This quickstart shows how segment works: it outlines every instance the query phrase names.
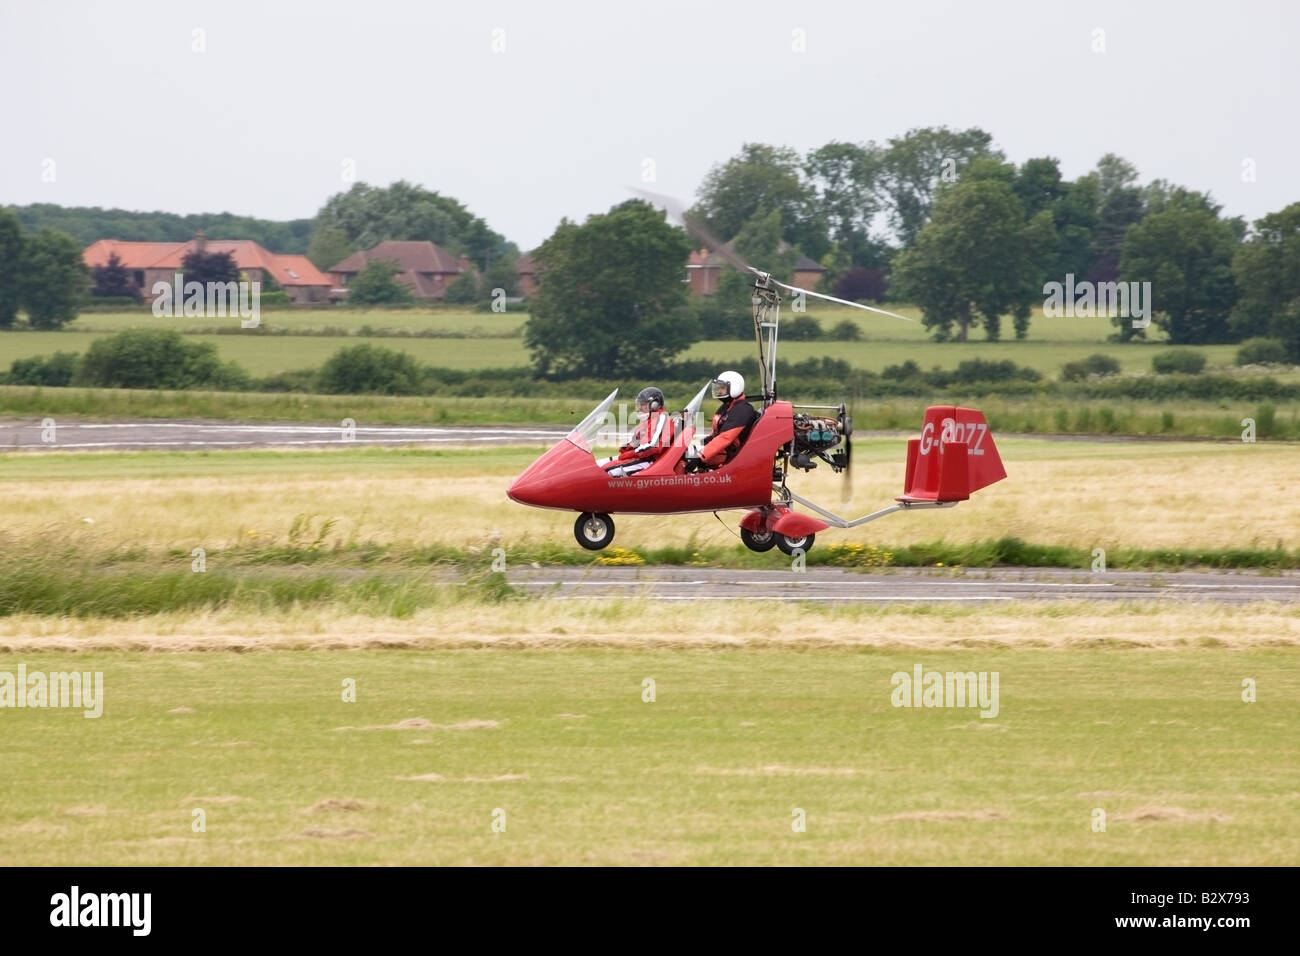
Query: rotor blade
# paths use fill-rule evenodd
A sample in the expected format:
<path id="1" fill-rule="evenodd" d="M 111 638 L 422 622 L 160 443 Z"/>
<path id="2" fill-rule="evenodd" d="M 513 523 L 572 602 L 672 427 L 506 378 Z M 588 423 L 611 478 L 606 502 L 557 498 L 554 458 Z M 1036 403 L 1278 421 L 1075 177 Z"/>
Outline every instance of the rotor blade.
<path id="1" fill-rule="evenodd" d="M 820 293 L 794 287 L 773 279 L 775 284 L 789 291 L 801 292 L 807 295 L 844 305 L 892 317 L 913 323 L 913 319 L 884 310 L 868 306 L 855 302 Z"/>
<path id="2" fill-rule="evenodd" d="M 631 191 L 651 203 L 662 207 L 669 216 L 680 221 L 687 232 L 700 241 L 712 252 L 729 264 L 743 272 L 751 272 L 761 275 L 759 271 L 743 261 L 733 248 L 723 242 L 715 235 L 676 198 L 656 193 L 635 187 L 628 187 Z"/>

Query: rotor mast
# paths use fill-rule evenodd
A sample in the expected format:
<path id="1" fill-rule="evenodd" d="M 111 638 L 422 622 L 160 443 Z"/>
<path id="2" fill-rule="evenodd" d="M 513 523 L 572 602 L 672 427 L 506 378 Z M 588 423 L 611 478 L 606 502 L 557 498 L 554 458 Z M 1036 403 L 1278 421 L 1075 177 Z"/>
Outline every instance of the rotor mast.
<path id="1" fill-rule="evenodd" d="M 770 274 L 753 270 L 755 274 L 752 299 L 755 336 L 762 382 L 762 400 L 765 408 L 777 399 L 776 378 L 776 356 L 778 337 L 779 315 L 781 297 L 777 285 Z"/>

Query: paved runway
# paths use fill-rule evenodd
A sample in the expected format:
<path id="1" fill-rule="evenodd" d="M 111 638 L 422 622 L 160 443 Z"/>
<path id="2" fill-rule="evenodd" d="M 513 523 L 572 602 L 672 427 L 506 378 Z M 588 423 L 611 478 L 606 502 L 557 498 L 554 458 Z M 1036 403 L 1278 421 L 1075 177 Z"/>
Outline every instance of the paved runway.
<path id="1" fill-rule="evenodd" d="M 39 419 L 0 420 L 0 450 L 50 451 L 65 450 L 127 450 L 160 449 L 183 450 L 285 446 L 336 446 L 346 442 L 367 445 L 528 445 L 547 446 L 564 437 L 569 431 L 561 426 L 483 426 L 461 427 L 387 426 L 356 426 L 353 436 L 345 439 L 342 425 L 336 427 L 304 424 L 245 424 L 163 421 L 145 421 L 114 423 L 93 423 L 55 420 L 52 438 Z"/>
<path id="2" fill-rule="evenodd" d="M 821 604 L 880 603 L 987 603 L 1032 600 L 1077 600 L 1110 601 L 1137 600 L 1210 601 L 1232 603 L 1271 601 L 1300 604 L 1300 573 L 1264 577 L 1256 572 L 1112 572 L 1098 573 L 1053 569 L 967 569 L 957 572 L 934 569 L 899 569 L 873 574 L 813 567 L 801 573 L 788 570 L 740 570 L 670 567 L 597 567 L 593 568 L 528 568 L 508 571 L 509 583 L 533 592 L 548 592 L 563 598 L 587 598 L 607 596 L 647 597 L 657 601 L 704 601 L 756 599 L 815 602 Z"/>

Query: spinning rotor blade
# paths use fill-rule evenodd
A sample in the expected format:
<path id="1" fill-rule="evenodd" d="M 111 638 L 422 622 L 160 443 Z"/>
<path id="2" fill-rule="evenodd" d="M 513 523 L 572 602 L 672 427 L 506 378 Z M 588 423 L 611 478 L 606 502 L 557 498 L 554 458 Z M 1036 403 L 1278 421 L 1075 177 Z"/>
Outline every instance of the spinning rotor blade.
<path id="1" fill-rule="evenodd" d="M 839 304 L 911 322 L 913 319 L 884 310 L 828 295 L 792 286 L 775 279 L 766 273 L 744 262 L 730 246 L 724 243 L 685 208 L 680 201 L 672 197 L 633 187 L 628 187 L 635 193 L 650 202 L 660 206 L 671 216 L 679 220 L 690 234 L 704 243 L 708 249 L 742 272 L 749 272 L 761 278 L 766 277 L 774 284 L 788 291 L 797 292 Z"/>
<path id="2" fill-rule="evenodd" d="M 911 322 L 915 320 L 884 310 L 868 306 L 855 302 L 820 293 L 791 286 L 772 278 L 773 283 L 789 291 L 801 292 L 807 295 L 855 308 L 873 312 Z"/>
<path id="3" fill-rule="evenodd" d="M 687 232 L 703 243 L 712 252 L 740 271 L 762 275 L 760 271 L 745 263 L 732 248 L 724 243 L 684 207 L 680 201 L 672 197 L 633 187 L 629 187 L 631 191 L 650 202 L 663 208 L 669 216 L 680 221 Z"/>

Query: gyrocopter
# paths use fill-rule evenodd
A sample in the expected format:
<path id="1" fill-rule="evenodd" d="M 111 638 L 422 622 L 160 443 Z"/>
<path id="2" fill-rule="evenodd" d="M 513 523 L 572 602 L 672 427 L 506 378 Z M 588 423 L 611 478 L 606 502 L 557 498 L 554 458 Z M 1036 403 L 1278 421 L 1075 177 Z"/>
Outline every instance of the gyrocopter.
<path id="1" fill-rule="evenodd" d="M 701 467 L 696 436 L 702 405 L 713 383 L 706 383 L 682 411 L 671 414 L 675 439 L 647 468 L 625 476 L 602 467 L 593 454 L 599 432 L 613 424 L 612 406 L 619 391 L 614 390 L 566 436 L 538 458 L 508 489 L 509 499 L 530 506 L 578 512 L 573 532 L 579 544 L 590 551 L 606 548 L 615 536 L 614 514 L 677 514 L 746 509 L 740 521 L 740 538 L 749 549 L 762 553 L 775 546 L 787 554 L 809 551 L 817 533 L 829 527 L 852 528 L 902 510 L 950 508 L 1006 475 L 983 413 L 976 409 L 937 405 L 926 410 L 919 438 L 908 439 L 904 490 L 894 504 L 850 521 L 793 492 L 787 482 L 796 471 L 808 472 L 822 463 L 851 483 L 852 421 L 848 406 L 801 405 L 778 399 L 775 368 L 782 290 L 908 320 L 893 313 L 792 286 L 739 261 L 727 247 L 719 247 L 727 261 L 753 275 L 753 320 L 761 377 L 761 406 L 734 456 L 715 469 Z M 796 503 L 816 515 L 794 511 Z"/>

